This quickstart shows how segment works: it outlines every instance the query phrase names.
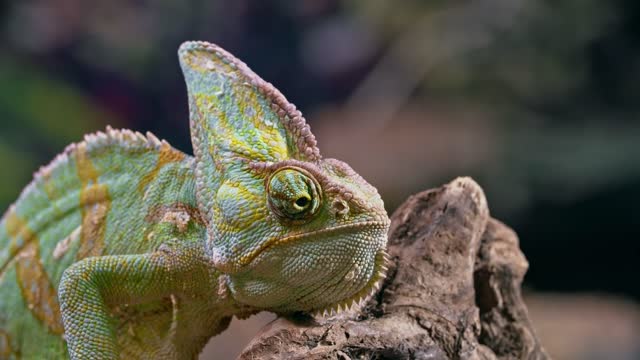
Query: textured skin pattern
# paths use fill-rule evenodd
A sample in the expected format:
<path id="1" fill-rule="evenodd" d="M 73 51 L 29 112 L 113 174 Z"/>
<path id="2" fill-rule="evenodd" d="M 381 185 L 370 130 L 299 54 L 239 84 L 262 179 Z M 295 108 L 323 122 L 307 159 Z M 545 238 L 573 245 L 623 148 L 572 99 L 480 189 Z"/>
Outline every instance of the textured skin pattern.
<path id="1" fill-rule="evenodd" d="M 370 294 L 384 274 L 386 237 L 389 221 L 378 192 L 347 165 L 335 159 L 322 159 L 304 117 L 274 88 L 256 75 L 243 63 L 215 45 L 202 42 L 184 42 L 178 54 L 189 92 L 190 120 L 194 157 L 185 154 L 153 136 L 113 129 L 87 136 L 83 142 L 71 145 L 49 165 L 41 169 L 0 221 L 0 360 L 54 358 L 91 359 L 187 359 L 196 358 L 208 339 L 226 328 L 232 316 L 244 317 L 263 309 L 283 313 L 298 311 L 330 312 L 347 308 Z"/>

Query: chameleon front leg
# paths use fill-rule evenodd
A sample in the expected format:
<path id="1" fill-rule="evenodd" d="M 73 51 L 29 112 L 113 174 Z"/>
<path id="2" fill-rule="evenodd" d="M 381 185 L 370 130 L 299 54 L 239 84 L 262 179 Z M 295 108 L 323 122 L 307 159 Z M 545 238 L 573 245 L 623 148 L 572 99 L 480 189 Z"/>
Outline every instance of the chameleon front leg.
<path id="1" fill-rule="evenodd" d="M 166 249 L 147 254 L 94 257 L 83 259 L 66 270 L 60 283 L 59 298 L 66 339 L 71 359 L 115 359 L 119 357 L 119 350 L 113 321 L 110 311 L 113 305 L 151 301 L 165 297 L 185 288 L 184 277 L 194 271 L 194 254 L 178 252 Z"/>

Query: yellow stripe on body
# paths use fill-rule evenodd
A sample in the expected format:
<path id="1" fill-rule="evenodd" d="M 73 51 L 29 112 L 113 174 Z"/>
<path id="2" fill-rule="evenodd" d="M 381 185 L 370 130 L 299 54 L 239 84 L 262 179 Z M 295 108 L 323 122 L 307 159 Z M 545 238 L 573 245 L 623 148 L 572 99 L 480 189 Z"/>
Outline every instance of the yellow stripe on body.
<path id="1" fill-rule="evenodd" d="M 13 353 L 13 352 L 9 335 L 4 331 L 0 330 L 0 359 L 8 359 Z"/>
<path id="2" fill-rule="evenodd" d="M 38 241 L 33 241 L 17 256 L 16 272 L 20 289 L 30 311 L 38 320 L 45 324 L 49 331 L 54 334 L 61 334 L 64 332 L 56 292 L 45 270 L 40 258 Z"/>
<path id="3" fill-rule="evenodd" d="M 17 215 L 13 208 L 7 216 L 5 225 L 8 234 L 12 239 L 10 250 L 12 254 L 16 254 L 16 266 L 17 282 L 21 290 L 23 298 L 32 314 L 47 327 L 49 331 L 55 334 L 62 334 L 63 330 L 56 292 L 46 272 L 39 256 L 39 245 L 37 237 L 29 228 L 26 222 Z M 22 239 L 21 243 L 17 243 L 18 239 Z"/>
<path id="4" fill-rule="evenodd" d="M 15 207 L 11 207 L 8 212 L 5 218 L 5 227 L 7 234 L 11 240 L 9 244 L 9 259 L 13 258 L 32 241 L 37 241 L 35 234 L 28 227 L 26 222 L 17 215 Z M 5 264 L 5 269 L 9 265 L 10 261 Z"/>
<path id="5" fill-rule="evenodd" d="M 144 192 L 148 184 L 152 182 L 157 176 L 161 169 L 166 165 L 170 163 L 182 161 L 185 157 L 185 154 L 175 149 L 165 142 L 161 146 L 156 165 L 150 172 L 143 176 L 138 185 L 138 192 Z"/>
<path id="6" fill-rule="evenodd" d="M 82 222 L 80 236 L 80 247 L 75 258 L 79 260 L 91 256 L 97 256 L 101 255 L 104 247 L 104 240 L 106 228 L 106 218 L 111 206 L 111 201 L 109 194 L 107 185 L 103 184 L 98 184 L 98 179 L 99 175 L 87 153 L 85 142 L 78 145 L 76 152 L 76 159 L 77 173 L 82 185 L 81 189 L 79 202 L 82 214 Z"/>

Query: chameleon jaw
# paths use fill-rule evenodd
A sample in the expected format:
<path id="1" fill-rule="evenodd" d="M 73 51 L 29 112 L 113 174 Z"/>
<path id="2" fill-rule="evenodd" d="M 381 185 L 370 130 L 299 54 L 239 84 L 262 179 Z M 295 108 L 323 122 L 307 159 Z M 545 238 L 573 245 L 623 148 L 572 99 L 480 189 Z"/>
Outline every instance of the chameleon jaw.
<path id="1" fill-rule="evenodd" d="M 265 251 L 272 247 L 321 235 L 325 235 L 342 231 L 343 230 L 351 230 L 368 227 L 388 227 L 389 223 L 388 221 L 375 221 L 365 221 L 354 223 L 336 226 L 330 228 L 320 229 L 315 231 L 292 235 L 281 238 L 279 237 L 273 237 L 263 243 L 257 248 L 248 254 L 240 258 L 237 262 L 238 269 L 248 265 L 252 262 Z"/>
<path id="2" fill-rule="evenodd" d="M 381 284 L 386 277 L 390 260 L 388 255 L 385 249 L 380 249 L 376 254 L 373 275 L 361 290 L 360 290 L 353 295 L 337 303 L 328 306 L 310 311 L 312 315 L 320 317 L 333 316 L 352 309 L 360 307 L 365 304 L 367 300 L 380 290 Z"/>

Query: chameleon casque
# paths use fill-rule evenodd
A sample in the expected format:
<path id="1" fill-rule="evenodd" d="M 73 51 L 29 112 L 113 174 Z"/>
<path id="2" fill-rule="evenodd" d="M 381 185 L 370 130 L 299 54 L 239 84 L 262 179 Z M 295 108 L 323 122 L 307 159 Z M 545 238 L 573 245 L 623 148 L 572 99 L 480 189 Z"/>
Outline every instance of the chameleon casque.
<path id="1" fill-rule="evenodd" d="M 147 132 L 147 136 L 127 130 L 108 130 L 85 136 L 84 141 L 69 146 L 48 165 L 42 168 L 0 220 L 0 359 L 137 359 L 195 359 L 211 336 L 225 330 L 233 316 L 245 317 L 264 309 L 278 313 L 339 311 L 361 301 L 376 288 L 385 271 L 385 251 L 389 220 L 378 191 L 342 161 L 322 158 L 309 128 L 300 112 L 275 88 L 252 72 L 245 64 L 217 46 L 204 42 L 185 42 L 178 52 L 189 95 L 190 125 L 194 156 L 189 156 Z"/>

